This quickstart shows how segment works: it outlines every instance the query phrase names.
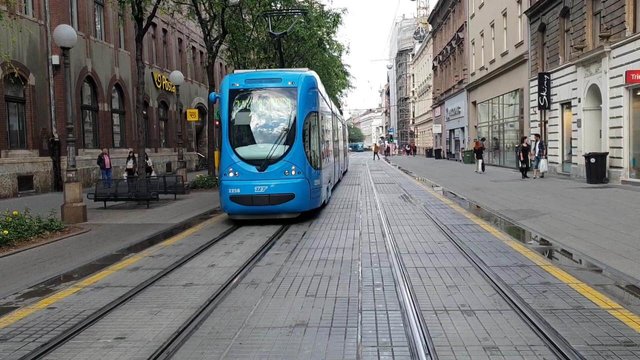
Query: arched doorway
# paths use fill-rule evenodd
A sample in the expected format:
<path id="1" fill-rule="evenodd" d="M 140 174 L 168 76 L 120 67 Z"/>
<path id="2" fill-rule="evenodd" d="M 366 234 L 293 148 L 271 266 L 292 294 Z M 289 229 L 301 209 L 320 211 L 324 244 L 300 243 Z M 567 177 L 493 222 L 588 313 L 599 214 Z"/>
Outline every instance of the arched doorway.
<path id="1" fill-rule="evenodd" d="M 586 96 L 583 110 L 584 118 L 583 134 L 584 144 L 583 153 L 594 152 L 601 152 L 603 147 L 602 142 L 603 135 L 602 130 L 602 98 L 600 88 L 594 84 L 589 87 Z"/>

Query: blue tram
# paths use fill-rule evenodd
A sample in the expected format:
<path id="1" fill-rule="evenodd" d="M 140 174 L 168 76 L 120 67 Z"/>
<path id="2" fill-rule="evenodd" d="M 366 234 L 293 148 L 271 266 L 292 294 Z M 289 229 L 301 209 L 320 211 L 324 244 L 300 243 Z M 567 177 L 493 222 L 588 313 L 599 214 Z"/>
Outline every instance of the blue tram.
<path id="1" fill-rule="evenodd" d="M 230 217 L 239 219 L 254 218 L 294 217 L 303 212 L 317 208 L 328 202 L 334 188 L 348 169 L 348 138 L 347 127 L 337 108 L 328 97 L 317 74 L 306 69 L 287 69 L 283 70 L 258 70 L 238 71 L 225 77 L 222 83 L 220 94 L 212 93 L 209 99 L 215 103 L 219 98 L 221 119 L 220 200 L 222 208 Z"/>

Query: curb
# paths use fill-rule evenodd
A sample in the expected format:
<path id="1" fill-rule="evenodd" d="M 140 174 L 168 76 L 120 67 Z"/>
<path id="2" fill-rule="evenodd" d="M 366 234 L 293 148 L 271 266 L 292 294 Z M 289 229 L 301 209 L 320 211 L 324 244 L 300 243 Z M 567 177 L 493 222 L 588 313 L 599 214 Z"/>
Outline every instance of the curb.
<path id="1" fill-rule="evenodd" d="M 0 254 L 0 259 L 23 252 L 29 250 L 53 243 L 75 236 L 87 233 L 92 230 L 91 229 L 78 226 L 74 226 L 78 228 L 76 231 L 56 237 L 49 239 L 49 240 L 27 246 L 13 250 Z"/>

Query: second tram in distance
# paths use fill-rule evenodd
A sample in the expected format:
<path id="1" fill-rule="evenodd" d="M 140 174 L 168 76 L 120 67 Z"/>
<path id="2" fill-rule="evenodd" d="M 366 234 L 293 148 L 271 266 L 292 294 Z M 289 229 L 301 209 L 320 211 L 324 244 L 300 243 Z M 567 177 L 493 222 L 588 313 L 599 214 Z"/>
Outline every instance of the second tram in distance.
<path id="1" fill-rule="evenodd" d="M 317 74 L 306 69 L 284 69 L 280 70 L 258 70 L 238 71 L 225 77 L 222 83 L 220 94 L 212 93 L 209 98 L 213 102 L 220 101 L 221 128 L 220 187 L 220 200 L 222 208 L 230 217 L 239 219 L 281 217 L 294 217 L 303 212 L 318 208 L 330 200 L 333 189 L 348 169 L 348 137 L 347 126 L 338 109 L 330 100 Z"/>

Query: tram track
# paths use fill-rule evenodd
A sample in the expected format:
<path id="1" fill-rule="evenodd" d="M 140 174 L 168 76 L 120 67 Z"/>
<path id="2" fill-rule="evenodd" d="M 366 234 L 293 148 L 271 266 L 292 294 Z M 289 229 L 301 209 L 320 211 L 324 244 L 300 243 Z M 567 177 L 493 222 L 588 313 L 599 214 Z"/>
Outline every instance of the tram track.
<path id="1" fill-rule="evenodd" d="M 105 305 L 82 320 L 20 358 L 20 360 L 35 359 L 41 359 L 61 348 L 67 343 L 97 323 L 159 282 L 186 265 L 221 241 L 222 241 L 243 227 L 237 225 L 233 225 L 151 277 L 147 279 L 114 300 Z M 171 357 L 197 328 L 211 313 L 228 292 L 235 287 L 253 267 L 271 248 L 278 239 L 289 229 L 289 225 L 282 225 L 274 232 L 242 263 L 240 267 L 219 286 L 194 313 L 176 329 L 149 358 L 154 359 L 163 359 Z"/>
<path id="2" fill-rule="evenodd" d="M 383 229 L 386 247 L 388 251 L 396 287 L 396 291 L 400 299 L 401 310 L 406 326 L 406 332 L 413 358 L 424 360 L 436 360 L 437 356 L 434 345 L 420 311 L 417 299 L 415 295 L 405 266 L 403 262 L 394 236 L 391 230 L 391 226 L 384 210 L 369 167 L 368 162 L 366 166 L 376 205 Z"/>
<path id="3" fill-rule="evenodd" d="M 456 237 L 449 227 L 441 222 L 432 214 L 413 196 L 406 189 L 402 188 L 402 191 L 412 205 L 419 209 L 445 236 L 461 253 L 483 277 L 501 297 L 547 346 L 558 358 L 575 360 L 586 359 L 581 354 L 534 309 L 503 280 L 471 249 L 463 242 Z"/>

